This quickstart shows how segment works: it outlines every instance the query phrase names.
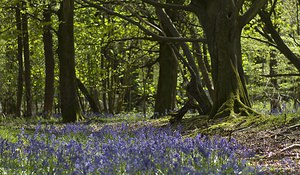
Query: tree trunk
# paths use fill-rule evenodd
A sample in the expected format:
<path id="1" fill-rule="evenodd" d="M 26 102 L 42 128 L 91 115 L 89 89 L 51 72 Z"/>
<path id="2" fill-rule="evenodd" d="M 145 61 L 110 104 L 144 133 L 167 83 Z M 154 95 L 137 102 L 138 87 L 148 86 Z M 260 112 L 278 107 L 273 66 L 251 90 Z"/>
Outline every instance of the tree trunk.
<path id="1" fill-rule="evenodd" d="M 177 48 L 173 45 L 175 47 L 172 47 L 176 54 L 178 58 L 180 58 L 185 65 L 188 69 L 191 75 L 191 82 L 189 83 L 191 88 L 187 88 L 188 94 L 189 92 L 198 103 L 201 110 L 200 112 L 203 114 L 208 114 L 211 109 L 211 103 L 209 99 L 205 93 L 202 86 L 200 75 L 198 69 L 198 68 L 192 55 L 188 46 L 185 42 L 179 42 L 180 45 L 187 59 L 187 61 L 183 58 L 182 57 Z M 156 8 L 156 10 L 160 19 L 161 19 L 162 23 L 164 23 L 174 38 L 175 37 L 181 37 L 179 33 L 166 13 L 160 8 Z"/>
<path id="2" fill-rule="evenodd" d="M 277 79 L 277 77 L 272 77 L 271 79 L 271 83 L 273 91 L 274 92 L 270 94 L 270 113 L 277 113 L 282 112 L 281 103 L 281 97 L 279 93 L 278 94 L 279 85 Z M 269 75 L 272 76 L 277 74 L 276 68 L 278 63 L 276 59 L 275 50 L 273 50 L 270 52 L 269 71 Z"/>
<path id="3" fill-rule="evenodd" d="M 25 70 L 24 74 L 25 80 L 25 91 L 26 109 L 25 116 L 27 117 L 31 117 L 32 115 L 32 103 L 31 84 L 31 71 L 30 56 L 29 43 L 28 24 L 28 19 L 27 14 L 25 11 L 22 15 L 22 23 L 23 39 L 23 43 L 24 51 L 23 49 L 24 55 L 24 62 Z M 27 8 L 26 7 L 26 2 L 23 2 L 23 8 Z M 23 9 L 25 10 L 27 9 Z"/>
<path id="4" fill-rule="evenodd" d="M 96 113 L 100 113 L 100 111 L 98 107 L 96 102 L 93 97 L 88 91 L 86 87 L 84 85 L 80 80 L 80 79 L 77 78 L 76 81 L 77 79 L 77 84 L 80 90 L 83 94 L 89 103 L 91 109 L 93 113 L 98 114 Z"/>
<path id="5" fill-rule="evenodd" d="M 160 44 L 159 55 L 159 78 L 157 88 L 157 92 L 155 100 L 155 108 L 154 112 L 156 117 L 161 116 L 174 109 L 175 108 L 176 94 L 177 77 L 178 67 L 178 62 L 173 50 L 167 43 L 162 43 Z"/>
<path id="6" fill-rule="evenodd" d="M 61 107 L 63 122 L 74 122 L 80 119 L 80 109 L 77 94 L 77 89 L 75 71 L 75 66 L 74 33 L 74 29 L 73 25 L 74 17 L 74 0 L 62 0 L 59 12 L 59 17 L 60 21 L 58 33 L 58 54 L 59 60 L 60 82 L 60 87 Z"/>
<path id="7" fill-rule="evenodd" d="M 206 66 L 208 72 L 211 72 L 211 67 L 209 63 L 207 49 L 207 44 L 203 43 L 202 50 L 203 48 L 203 56 L 204 62 Z"/>
<path id="8" fill-rule="evenodd" d="M 101 106 L 100 103 L 99 94 L 98 90 L 95 88 L 94 90 L 93 88 L 91 94 L 96 103 L 97 108 L 98 106 L 99 112 L 100 114 L 101 110 Z"/>
<path id="9" fill-rule="evenodd" d="M 223 27 L 221 22 L 220 26 L 215 25 L 223 29 L 218 31 L 212 35 L 207 35 L 208 40 L 214 42 L 209 42 L 209 46 L 210 50 L 213 60 L 212 64 L 213 74 L 213 78 L 215 90 L 215 95 L 213 99 L 214 103 L 213 108 L 211 113 L 211 117 L 222 117 L 235 114 L 247 115 L 248 112 L 251 106 L 245 86 L 244 75 L 242 71 L 241 55 L 240 50 L 240 31 L 235 31 L 235 26 L 225 28 L 226 22 Z"/>
<path id="10" fill-rule="evenodd" d="M 167 43 L 160 43 L 159 56 L 159 78 L 157 87 L 157 91 L 155 101 L 155 105 L 154 116 L 151 118 L 157 118 L 166 114 L 175 108 L 176 96 L 177 77 L 178 69 L 178 61 L 176 55 L 173 50 L 171 46 Z M 166 12 L 173 21 L 176 21 L 178 16 L 178 11 L 174 10 L 169 10 Z M 169 30 L 161 20 L 160 22 L 162 27 L 164 31 L 166 36 L 172 36 L 171 32 Z M 167 3 L 174 3 L 173 0 L 167 0 Z M 181 4 L 184 2 L 180 2 L 178 1 L 176 2 Z"/>
<path id="11" fill-rule="evenodd" d="M 108 113 L 107 96 L 107 77 L 106 77 L 108 73 L 107 72 L 103 72 L 103 74 L 101 75 L 103 78 L 102 83 L 101 81 L 102 85 L 102 97 L 103 107 L 103 111 L 106 113 Z M 107 68 L 106 59 L 105 61 L 103 55 L 101 58 L 101 70 L 105 70 Z"/>
<path id="12" fill-rule="evenodd" d="M 45 9 L 43 15 L 45 24 L 43 32 L 44 51 L 45 61 L 45 70 L 46 74 L 45 83 L 44 106 L 44 115 L 48 118 L 51 114 L 53 109 L 54 91 L 54 68 L 55 66 L 53 48 L 53 40 L 51 32 L 51 11 L 50 7 L 47 9 Z"/>
<path id="13" fill-rule="evenodd" d="M 209 117 L 214 118 L 239 115 L 250 115 L 250 113 L 255 113 L 251 108 L 251 106 L 245 84 L 243 66 L 242 68 L 241 45 L 240 41 L 242 28 L 254 17 L 267 1 L 265 0 L 253 2 L 247 12 L 240 16 L 240 11 L 243 5 L 242 1 L 218 0 L 213 0 L 211 1 L 192 1 L 192 6 L 196 9 L 195 12 L 199 19 L 207 38 L 208 46 L 211 58 L 213 84 L 215 89 L 213 100 L 213 107 Z"/>
<path id="14" fill-rule="evenodd" d="M 22 36 L 21 31 L 22 33 L 22 27 L 21 22 L 22 24 L 21 17 L 20 7 L 19 5 L 16 9 L 16 23 L 18 35 L 17 39 L 18 41 L 18 51 L 17 55 L 18 65 L 18 80 L 17 85 L 18 83 L 17 94 L 17 103 L 16 110 L 15 112 L 17 117 L 21 117 L 21 108 L 23 92 L 23 57 L 22 53 L 23 49 L 23 45 Z"/>
<path id="15" fill-rule="evenodd" d="M 108 111 L 110 114 L 114 114 L 115 108 L 114 110 L 115 104 L 115 87 L 113 71 L 114 73 L 113 69 L 114 70 L 112 65 L 113 65 L 114 60 L 111 60 L 111 62 L 109 62 L 111 72 L 110 70 L 109 73 L 109 78 L 107 79 L 108 91 Z"/>
<path id="16" fill-rule="evenodd" d="M 195 51 L 196 52 L 195 57 L 197 58 L 198 66 L 200 70 L 205 84 L 208 90 L 210 97 L 214 96 L 213 95 L 213 86 L 209 76 L 208 70 L 205 63 L 204 58 L 202 55 L 202 53 L 201 48 L 199 43 L 194 42 L 193 44 L 193 48 Z M 195 30 L 191 28 L 190 31 L 193 38 L 195 38 L 197 37 L 196 32 Z"/>

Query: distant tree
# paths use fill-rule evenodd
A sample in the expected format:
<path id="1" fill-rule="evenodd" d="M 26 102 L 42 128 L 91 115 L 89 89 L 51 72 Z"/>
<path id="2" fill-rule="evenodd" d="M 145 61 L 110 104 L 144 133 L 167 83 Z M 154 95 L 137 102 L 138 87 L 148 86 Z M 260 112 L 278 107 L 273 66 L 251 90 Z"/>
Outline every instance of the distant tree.
<path id="1" fill-rule="evenodd" d="M 23 93 L 23 55 L 22 50 L 23 52 L 22 30 L 22 26 L 21 11 L 20 2 L 15 9 L 16 11 L 16 19 L 17 37 L 17 52 L 18 70 L 17 89 L 17 100 L 16 111 L 16 115 L 17 117 L 21 117 L 21 109 Z"/>
<path id="2" fill-rule="evenodd" d="M 260 31 L 261 35 L 276 45 L 278 50 L 294 65 L 299 72 L 300 72 L 300 57 L 292 51 L 289 47 L 285 42 L 281 35 L 279 28 L 276 28 L 271 19 L 272 15 L 272 14 L 276 14 L 275 11 L 275 9 L 278 3 L 277 4 L 277 0 L 274 0 L 272 4 L 272 8 L 268 11 L 267 9 L 262 9 L 259 14 L 261 18 L 261 19 L 265 25 L 265 29 L 264 31 Z M 274 15 L 274 19 L 275 18 L 278 16 Z M 297 7 L 300 5 L 298 4 L 295 6 Z M 297 26 L 299 27 L 299 23 Z"/>
<path id="3" fill-rule="evenodd" d="M 89 103 L 91 109 L 93 113 L 98 114 L 96 113 L 100 113 L 99 107 L 98 106 L 95 100 L 91 94 L 90 94 L 85 86 L 80 80 L 81 79 L 76 78 L 76 80 L 78 87 L 85 97 Z"/>
<path id="4" fill-rule="evenodd" d="M 184 38 L 180 35 L 178 31 L 174 26 L 172 20 L 169 20 L 169 16 L 163 12 L 160 11 L 157 15 L 159 18 L 163 28 L 159 28 L 152 20 L 154 19 L 150 17 L 150 21 L 146 21 L 147 18 L 143 17 L 148 15 L 140 15 L 136 13 L 129 9 L 129 13 L 132 13 L 134 17 L 138 19 L 143 22 L 137 22 L 132 16 L 132 18 L 128 16 L 108 8 L 104 5 L 99 2 L 95 2 L 87 0 L 81 0 L 86 3 L 82 3 L 84 7 L 90 6 L 88 7 L 93 7 L 99 10 L 99 11 L 103 11 L 111 15 L 114 15 L 118 17 L 127 21 L 136 26 L 147 35 L 152 36 L 148 38 L 146 37 L 143 39 L 158 41 L 161 43 L 168 43 L 168 46 L 171 46 L 172 50 L 177 50 L 175 53 L 175 58 L 178 57 L 182 60 L 181 57 L 183 58 L 178 48 L 174 47 L 174 43 L 177 42 L 179 43 L 180 47 L 182 47 L 184 54 L 187 58 L 188 62 L 185 66 L 187 66 L 191 75 L 191 83 L 189 83 L 188 88 L 189 93 L 192 93 L 194 97 L 201 107 L 201 113 L 206 114 L 210 111 L 211 107 L 211 103 L 209 99 L 205 93 L 201 84 L 201 80 L 199 72 L 196 64 L 188 45 L 184 41 L 199 41 L 202 39 L 194 39 Z M 160 31 L 161 33 L 165 33 L 165 35 L 160 35 L 153 32 L 143 25 L 144 23 L 150 26 L 157 31 Z M 137 1 L 127 6 L 141 4 Z M 166 102 L 163 100 L 156 100 L 157 102 L 161 101 L 162 102 Z M 167 36 L 165 31 L 170 31 Z M 178 4 L 174 6 L 183 6 Z M 120 5 L 123 3 L 115 3 Z M 169 65 L 168 69 L 164 68 L 165 70 L 169 70 Z M 166 93 L 170 95 L 170 92 Z M 167 86 L 168 83 L 165 82 Z M 140 10 L 139 8 L 136 10 Z"/>
<path id="5" fill-rule="evenodd" d="M 27 3 L 28 2 L 24 1 L 22 3 L 22 10 L 24 11 L 22 14 L 22 26 L 23 40 L 23 44 L 24 62 L 24 66 L 25 70 L 24 71 L 25 89 L 25 93 L 26 107 L 25 116 L 27 117 L 31 117 L 32 115 L 32 96 L 31 87 L 32 89 L 31 80 L 31 70 L 30 55 L 29 42 L 28 23 L 28 15 L 26 11 Z"/>
<path id="6" fill-rule="evenodd" d="M 44 108 L 43 111 L 45 116 L 50 116 L 52 112 L 53 108 L 54 94 L 54 76 L 55 64 L 54 60 L 53 43 L 53 39 L 51 31 L 51 22 L 52 22 L 51 18 L 52 14 L 50 5 L 46 5 L 48 6 L 43 10 L 43 15 L 44 19 L 43 20 L 44 24 L 43 29 L 43 40 L 44 46 L 45 66 L 45 71 L 46 75 L 45 80 L 44 104 Z"/>

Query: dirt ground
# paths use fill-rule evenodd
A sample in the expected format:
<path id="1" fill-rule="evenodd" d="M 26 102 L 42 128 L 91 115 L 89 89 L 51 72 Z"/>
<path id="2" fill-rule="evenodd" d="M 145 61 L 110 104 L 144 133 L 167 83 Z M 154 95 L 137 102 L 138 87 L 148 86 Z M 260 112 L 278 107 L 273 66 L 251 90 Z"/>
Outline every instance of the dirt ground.
<path id="1" fill-rule="evenodd" d="M 300 124 L 293 124 L 293 125 L 278 127 L 280 128 L 268 129 L 259 131 L 255 128 L 248 128 L 233 133 L 231 136 L 238 140 L 238 142 L 245 146 L 255 153 L 254 158 L 250 160 L 253 164 L 269 169 L 270 174 L 300 174 Z"/>
<path id="2" fill-rule="evenodd" d="M 184 118 L 181 122 L 185 128 L 186 134 L 192 136 L 196 133 L 201 133 L 207 135 L 219 135 L 228 139 L 233 138 L 237 140 L 241 144 L 250 150 L 253 156 L 249 161 L 252 165 L 260 167 L 267 172 L 263 174 L 294 175 L 300 175 L 300 114 L 291 114 L 293 115 L 274 116 L 250 117 L 238 117 L 229 119 L 224 119 L 217 121 L 210 122 L 207 117 L 195 116 Z"/>

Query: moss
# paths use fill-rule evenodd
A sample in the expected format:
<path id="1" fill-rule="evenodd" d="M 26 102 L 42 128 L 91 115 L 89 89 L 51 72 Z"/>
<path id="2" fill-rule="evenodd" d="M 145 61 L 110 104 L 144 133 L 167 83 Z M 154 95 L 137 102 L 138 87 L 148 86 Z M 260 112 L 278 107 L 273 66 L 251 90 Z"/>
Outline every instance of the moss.
<path id="1" fill-rule="evenodd" d="M 285 114 L 276 116 L 272 115 L 260 115 L 238 116 L 229 116 L 222 118 L 208 120 L 208 116 L 187 115 L 187 116 L 183 118 L 182 122 L 180 123 L 183 127 L 186 135 L 191 137 L 195 136 L 200 133 L 206 135 L 214 135 L 229 136 L 233 132 L 249 128 L 253 128 L 258 131 L 286 126 L 290 126 L 294 124 L 300 123 L 300 116 L 298 112 L 293 114 Z"/>
<path id="2" fill-rule="evenodd" d="M 238 96 L 238 95 L 234 96 L 233 96 L 230 98 L 220 107 L 215 115 L 212 114 L 211 117 L 214 119 L 227 117 L 248 116 L 255 115 L 259 115 L 259 113 L 254 110 L 243 103 Z"/>

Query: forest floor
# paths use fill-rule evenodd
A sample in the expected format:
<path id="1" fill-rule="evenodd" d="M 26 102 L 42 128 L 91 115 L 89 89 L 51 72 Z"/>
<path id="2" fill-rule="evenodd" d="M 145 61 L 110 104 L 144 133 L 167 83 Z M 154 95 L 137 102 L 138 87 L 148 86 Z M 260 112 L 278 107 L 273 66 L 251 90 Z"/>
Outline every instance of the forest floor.
<path id="1" fill-rule="evenodd" d="M 268 169 L 269 174 L 300 174 L 300 113 L 276 115 L 267 115 L 244 117 L 239 116 L 210 121 L 207 116 L 201 116 L 194 114 L 187 114 L 180 123 L 174 125 L 175 129 L 179 124 L 183 129 L 183 133 L 184 137 L 192 137 L 198 134 L 212 136 L 219 135 L 229 140 L 234 138 L 239 143 L 249 149 L 254 156 L 248 160 L 252 165 Z M 152 120 L 148 119 L 142 119 L 138 117 L 134 119 L 127 120 L 123 118 L 117 118 L 102 119 L 98 118 L 82 122 L 91 126 L 97 130 L 106 125 L 120 125 L 124 122 L 129 122 L 130 126 L 134 128 L 150 125 L 161 127 L 168 125 L 170 117 L 166 117 L 161 119 Z M 26 122 L 20 121 L 20 123 L 6 120 L 0 122 L 0 136 L 10 138 L 14 135 L 17 136 L 19 130 L 22 127 L 29 131 L 34 129 L 38 123 L 36 122 Z M 55 126 L 64 125 L 54 122 Z M 9 134 L 2 135 L 4 133 L 8 133 L 9 130 Z"/>
<path id="2" fill-rule="evenodd" d="M 201 118 L 194 116 L 183 119 L 182 123 L 184 126 L 187 135 L 195 135 L 195 133 L 200 133 L 210 135 L 219 135 L 227 138 L 228 139 L 236 139 L 241 144 L 250 150 L 255 155 L 249 160 L 253 165 L 268 169 L 269 174 L 300 174 L 300 116 L 299 112 L 294 114 L 284 114 L 276 116 L 269 116 L 267 115 L 247 117 L 239 117 L 223 119 L 218 121 L 211 122 L 204 116 Z"/>

